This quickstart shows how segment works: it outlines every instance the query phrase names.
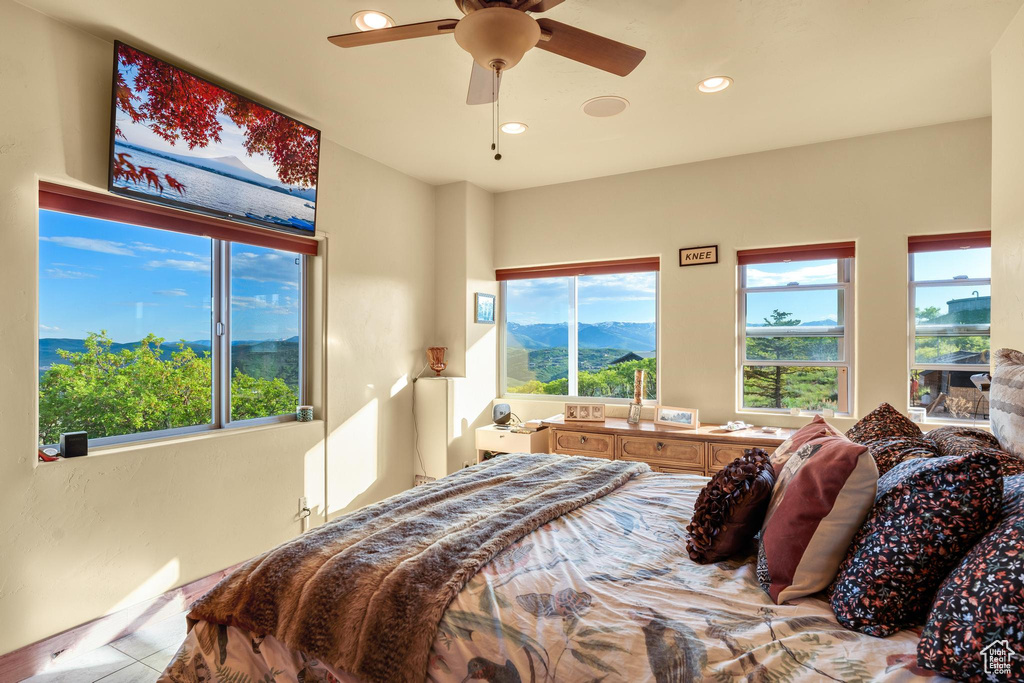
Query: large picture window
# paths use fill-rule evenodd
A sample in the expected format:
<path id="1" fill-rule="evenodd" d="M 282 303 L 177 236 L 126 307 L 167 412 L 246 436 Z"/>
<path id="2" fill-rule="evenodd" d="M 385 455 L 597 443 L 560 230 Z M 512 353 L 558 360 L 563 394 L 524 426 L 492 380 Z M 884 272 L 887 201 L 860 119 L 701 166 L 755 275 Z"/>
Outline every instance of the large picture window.
<path id="1" fill-rule="evenodd" d="M 292 417 L 303 396 L 303 330 L 304 256 L 296 253 L 41 208 L 39 218 L 39 445 L 55 444 L 64 432 L 85 431 L 94 445 Z"/>
<path id="2" fill-rule="evenodd" d="M 641 261 L 553 267 L 534 271 L 498 271 L 502 284 L 503 365 L 504 395 L 533 394 L 631 400 L 634 394 L 635 370 L 646 370 L 644 399 L 656 400 L 658 260 L 645 259 Z"/>
<path id="3" fill-rule="evenodd" d="M 851 393 L 852 344 L 853 296 L 852 280 L 854 247 L 852 243 L 820 245 L 773 250 L 752 250 L 739 253 L 739 307 L 741 375 L 739 382 L 742 409 L 789 410 L 795 408 L 814 411 L 829 409 L 842 413 L 848 413 Z"/>
<path id="4" fill-rule="evenodd" d="M 991 290 L 991 253 L 989 232 L 956 235 L 914 236 L 909 241 L 910 306 L 910 406 L 924 408 L 931 419 L 983 421 L 988 419 L 988 395 L 980 389 L 990 366 Z"/>

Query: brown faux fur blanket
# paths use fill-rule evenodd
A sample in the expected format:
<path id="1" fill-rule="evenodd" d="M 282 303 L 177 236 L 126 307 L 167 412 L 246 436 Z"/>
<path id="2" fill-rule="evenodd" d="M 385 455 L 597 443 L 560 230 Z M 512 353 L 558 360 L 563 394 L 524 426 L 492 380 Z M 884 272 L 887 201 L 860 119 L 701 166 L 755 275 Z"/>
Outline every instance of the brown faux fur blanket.
<path id="1" fill-rule="evenodd" d="M 429 655 L 443 612 L 470 578 L 500 551 L 542 525 L 616 489 L 638 473 L 650 470 L 647 464 L 545 454 L 501 456 L 336 519 L 245 563 L 195 604 L 188 618 L 228 625 L 276 638 L 288 647 L 328 662 L 337 668 L 372 682 L 424 681 Z"/>

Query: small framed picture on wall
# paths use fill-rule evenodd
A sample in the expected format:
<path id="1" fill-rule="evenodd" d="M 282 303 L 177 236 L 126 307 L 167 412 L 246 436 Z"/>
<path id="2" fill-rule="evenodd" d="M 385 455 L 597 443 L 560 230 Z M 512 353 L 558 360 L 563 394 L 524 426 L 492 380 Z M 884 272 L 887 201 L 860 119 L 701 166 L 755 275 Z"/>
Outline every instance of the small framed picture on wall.
<path id="1" fill-rule="evenodd" d="M 475 322 L 485 324 L 495 324 L 495 295 L 479 292 L 475 294 Z"/>

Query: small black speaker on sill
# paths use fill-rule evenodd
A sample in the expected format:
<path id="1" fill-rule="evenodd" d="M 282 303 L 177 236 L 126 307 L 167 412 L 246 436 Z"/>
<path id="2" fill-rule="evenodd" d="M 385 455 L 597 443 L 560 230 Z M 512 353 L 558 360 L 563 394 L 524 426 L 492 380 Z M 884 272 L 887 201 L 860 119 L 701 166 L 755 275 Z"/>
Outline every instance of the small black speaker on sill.
<path id="1" fill-rule="evenodd" d="M 84 430 L 79 432 L 61 433 L 59 445 L 61 455 L 66 458 L 84 456 L 88 454 L 88 435 Z"/>
<path id="2" fill-rule="evenodd" d="M 492 414 L 492 419 L 495 424 L 502 425 L 508 424 L 511 418 L 511 414 L 510 405 L 502 403 L 503 404 L 497 404 L 493 407 Z"/>

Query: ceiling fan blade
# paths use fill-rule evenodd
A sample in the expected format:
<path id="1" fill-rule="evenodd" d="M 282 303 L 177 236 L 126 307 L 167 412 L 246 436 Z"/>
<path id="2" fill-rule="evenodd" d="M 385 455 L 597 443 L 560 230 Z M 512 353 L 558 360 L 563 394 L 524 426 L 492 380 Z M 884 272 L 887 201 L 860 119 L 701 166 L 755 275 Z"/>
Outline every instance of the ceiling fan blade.
<path id="1" fill-rule="evenodd" d="M 339 47 L 348 48 L 444 34 L 454 32 L 455 27 L 459 20 L 455 19 L 445 19 L 379 29 L 330 36 L 328 40 Z"/>
<path id="2" fill-rule="evenodd" d="M 561 4 L 565 0 L 526 0 L 516 9 L 537 13 L 545 12 Z"/>
<path id="3" fill-rule="evenodd" d="M 500 79 L 495 82 L 494 71 L 481 66 L 474 61 L 472 70 L 467 99 L 467 104 L 472 105 L 489 104 L 495 101 L 497 92 L 500 88 Z"/>
<path id="4" fill-rule="evenodd" d="M 542 18 L 537 20 L 543 32 L 541 40 L 536 47 L 620 76 L 627 76 L 639 65 L 646 55 L 645 51 L 550 19 Z"/>

